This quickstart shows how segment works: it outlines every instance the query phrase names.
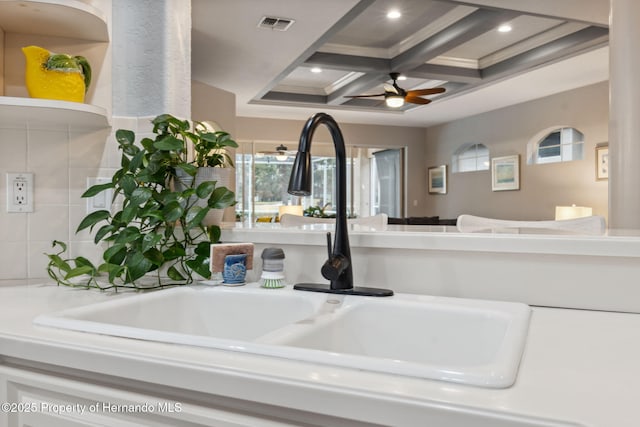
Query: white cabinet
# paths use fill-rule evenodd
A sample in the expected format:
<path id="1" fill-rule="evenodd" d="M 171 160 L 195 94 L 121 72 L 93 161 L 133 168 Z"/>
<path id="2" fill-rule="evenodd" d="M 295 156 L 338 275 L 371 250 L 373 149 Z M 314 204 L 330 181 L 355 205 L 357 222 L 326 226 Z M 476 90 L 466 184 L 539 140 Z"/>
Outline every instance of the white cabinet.
<path id="1" fill-rule="evenodd" d="M 191 427 L 200 425 L 204 426 L 235 427 L 280 427 L 300 425 L 244 412 L 240 410 L 220 407 L 211 407 L 180 401 L 181 397 L 170 397 L 170 391 L 157 386 L 158 396 L 84 381 L 71 377 L 53 375 L 37 371 L 5 366 L 0 366 L 0 402 L 3 406 L 0 412 L 0 427 L 11 427 L 43 426 L 50 427 L 120 426 L 124 427 L 143 426 Z M 159 397 L 160 393 L 166 397 Z"/>
<path id="2" fill-rule="evenodd" d="M 111 8 L 111 0 L 94 0 L 90 2 L 77 0 L 46 0 L 32 1 L 0 0 L 0 127 L 31 127 L 53 123 L 74 127 L 98 129 L 108 127 L 111 107 L 111 58 L 109 42 L 109 23 Z M 41 46 L 51 51 L 86 56 L 92 66 L 93 76 L 86 99 L 86 104 L 29 98 L 24 82 L 24 57 L 20 48 L 31 44 Z"/>

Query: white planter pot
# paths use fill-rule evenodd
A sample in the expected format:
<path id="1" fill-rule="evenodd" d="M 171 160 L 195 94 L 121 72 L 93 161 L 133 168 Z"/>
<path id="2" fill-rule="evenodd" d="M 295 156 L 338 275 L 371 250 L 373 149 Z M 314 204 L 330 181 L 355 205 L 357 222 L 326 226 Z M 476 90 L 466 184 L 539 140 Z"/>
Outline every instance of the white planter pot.
<path id="1" fill-rule="evenodd" d="M 223 186 L 229 188 L 231 184 L 231 180 L 233 169 L 231 168 L 205 167 L 199 167 L 195 179 L 195 184 L 192 186 L 195 188 L 202 183 L 208 181 L 216 181 L 216 188 Z M 224 209 L 211 209 L 207 214 L 203 221 L 203 225 L 220 225 L 224 214 Z M 177 173 L 180 182 L 176 183 L 176 189 L 182 191 L 191 184 L 193 178 L 178 168 Z M 198 206 L 207 207 L 206 200 L 201 199 L 196 202 Z"/>

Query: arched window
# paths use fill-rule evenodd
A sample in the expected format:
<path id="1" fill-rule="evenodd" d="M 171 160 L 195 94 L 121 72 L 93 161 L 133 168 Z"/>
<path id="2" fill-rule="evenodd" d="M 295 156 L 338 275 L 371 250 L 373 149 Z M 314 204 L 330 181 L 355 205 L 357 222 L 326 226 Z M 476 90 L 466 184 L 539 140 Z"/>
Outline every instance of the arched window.
<path id="1" fill-rule="evenodd" d="M 541 132 L 537 135 L 527 145 L 528 157 L 527 164 L 539 164 L 570 161 L 583 159 L 584 136 L 581 132 L 574 128 L 568 127 L 554 127 Z"/>
<path id="2" fill-rule="evenodd" d="M 489 169 L 489 151 L 487 147 L 480 143 L 468 143 L 470 144 L 465 144 L 458 148 L 452 157 L 452 169 L 453 173 L 487 170 Z"/>

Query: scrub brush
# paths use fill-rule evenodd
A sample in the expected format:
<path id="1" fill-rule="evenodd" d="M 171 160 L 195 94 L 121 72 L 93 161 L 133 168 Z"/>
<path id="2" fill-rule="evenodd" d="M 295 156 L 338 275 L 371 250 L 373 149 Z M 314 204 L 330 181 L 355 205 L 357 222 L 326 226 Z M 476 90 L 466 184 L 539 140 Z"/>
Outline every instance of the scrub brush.
<path id="1" fill-rule="evenodd" d="M 283 250 L 279 248 L 265 248 L 262 253 L 261 257 L 263 261 L 263 265 L 261 277 L 261 286 L 265 288 L 281 288 L 285 286 L 284 279 L 284 260 L 285 256 Z"/>

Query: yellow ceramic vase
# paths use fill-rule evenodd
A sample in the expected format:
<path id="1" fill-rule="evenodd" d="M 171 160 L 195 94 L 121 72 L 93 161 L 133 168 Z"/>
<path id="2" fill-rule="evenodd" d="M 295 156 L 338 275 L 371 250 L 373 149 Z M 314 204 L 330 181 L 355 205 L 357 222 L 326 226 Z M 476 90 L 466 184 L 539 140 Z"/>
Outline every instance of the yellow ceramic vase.
<path id="1" fill-rule="evenodd" d="M 33 98 L 39 98 L 79 102 L 84 102 L 86 92 L 91 79 L 91 70 L 86 59 L 80 56 L 73 56 L 61 54 L 54 54 L 43 48 L 36 46 L 27 46 L 22 49 L 26 58 L 25 81 L 29 95 Z"/>

